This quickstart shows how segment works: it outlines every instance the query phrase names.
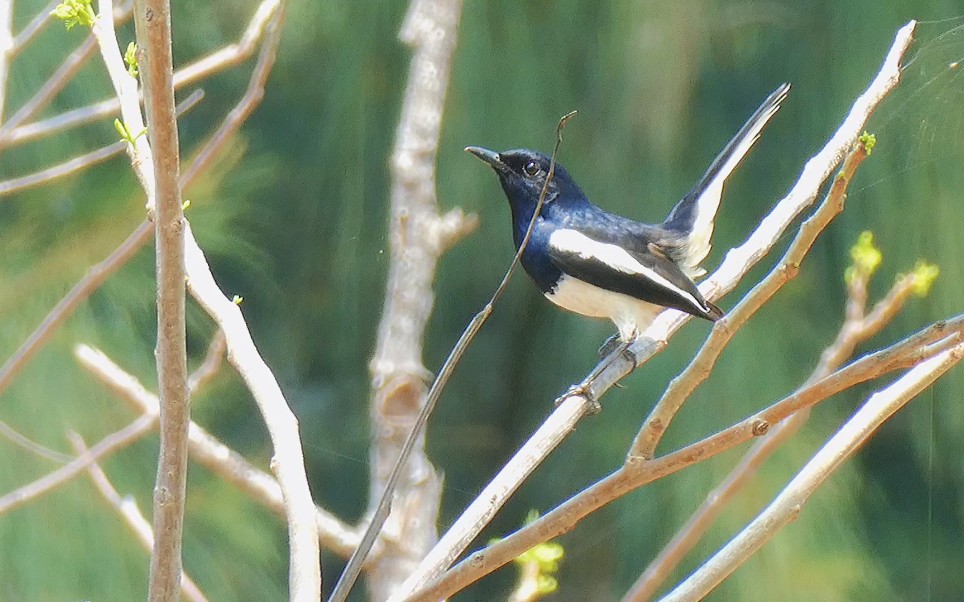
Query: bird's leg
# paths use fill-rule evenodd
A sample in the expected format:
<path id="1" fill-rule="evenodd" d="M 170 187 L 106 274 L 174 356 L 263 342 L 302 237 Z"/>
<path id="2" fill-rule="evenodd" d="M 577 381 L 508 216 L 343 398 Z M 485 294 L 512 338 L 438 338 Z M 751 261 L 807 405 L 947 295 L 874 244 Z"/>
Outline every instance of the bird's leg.
<path id="1" fill-rule="evenodd" d="M 607 339 L 599 349 L 599 356 L 608 357 L 608 361 L 602 362 L 596 367 L 582 383 L 572 386 L 561 396 L 555 401 L 556 407 L 566 398 L 575 395 L 583 396 L 590 403 L 587 413 L 594 414 L 601 411 L 601 405 L 591 390 L 592 384 L 604 371 L 610 367 L 617 357 L 622 356 L 631 362 L 635 371 L 637 363 L 635 355 L 629 352 L 629 348 L 636 338 L 635 330 L 624 341 L 618 333 Z"/>

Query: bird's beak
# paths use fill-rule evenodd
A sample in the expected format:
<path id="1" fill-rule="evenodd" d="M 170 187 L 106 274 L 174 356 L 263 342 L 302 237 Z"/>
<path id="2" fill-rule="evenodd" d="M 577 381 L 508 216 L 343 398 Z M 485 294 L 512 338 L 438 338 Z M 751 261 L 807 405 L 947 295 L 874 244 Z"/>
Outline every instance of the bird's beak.
<path id="1" fill-rule="evenodd" d="M 487 163 L 499 173 L 507 171 L 508 167 L 501 159 L 499 153 L 481 147 L 469 146 L 463 150 L 475 156 L 481 160 Z"/>

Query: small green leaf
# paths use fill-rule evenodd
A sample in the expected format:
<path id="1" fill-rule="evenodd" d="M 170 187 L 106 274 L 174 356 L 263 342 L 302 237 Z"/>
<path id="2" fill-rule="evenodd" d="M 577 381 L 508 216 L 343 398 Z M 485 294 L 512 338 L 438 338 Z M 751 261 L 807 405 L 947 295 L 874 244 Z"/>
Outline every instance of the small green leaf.
<path id="1" fill-rule="evenodd" d="M 858 139 L 858 140 L 864 147 L 866 153 L 868 157 L 871 155 L 876 144 L 876 136 L 865 131 L 864 132 Z"/>
<path id="2" fill-rule="evenodd" d="M 139 73 L 139 67 L 137 53 L 138 48 L 135 42 L 130 42 L 128 45 L 124 55 L 124 61 L 128 68 L 128 72 L 132 77 L 137 78 Z"/>
<path id="3" fill-rule="evenodd" d="M 64 21 L 67 31 L 71 30 L 75 25 L 93 26 L 96 16 L 91 5 L 91 0 L 64 0 L 53 9 L 49 14 Z"/>
<path id="4" fill-rule="evenodd" d="M 191 205 L 191 201 L 189 199 L 185 199 L 182 203 L 182 211 L 186 211 L 190 206 Z"/>
<path id="5" fill-rule="evenodd" d="M 239 306 L 241 305 L 243 301 L 243 297 L 238 295 L 234 295 L 232 301 L 234 304 Z"/>
<path id="6" fill-rule="evenodd" d="M 933 283 L 939 274 L 940 270 L 938 266 L 921 260 L 916 264 L 911 276 L 913 279 L 913 292 L 918 296 L 923 297 L 928 294 Z"/>
<path id="7" fill-rule="evenodd" d="M 113 124 L 116 130 L 121 137 L 121 139 L 126 141 L 132 144 L 134 143 L 134 139 L 126 126 L 119 118 L 115 118 Z"/>
<path id="8" fill-rule="evenodd" d="M 882 261 L 882 253 L 874 244 L 874 237 L 872 231 L 864 231 L 858 237 L 856 244 L 851 248 L 850 253 L 853 263 L 845 272 L 845 279 L 848 284 L 852 284 L 855 278 L 859 276 L 865 279 L 870 278 L 878 268 Z"/>

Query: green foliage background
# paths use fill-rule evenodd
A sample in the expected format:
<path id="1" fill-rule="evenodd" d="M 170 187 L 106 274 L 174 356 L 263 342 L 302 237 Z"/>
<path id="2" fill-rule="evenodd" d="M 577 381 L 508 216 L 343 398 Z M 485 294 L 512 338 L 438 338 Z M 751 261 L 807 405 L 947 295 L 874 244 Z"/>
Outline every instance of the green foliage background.
<path id="1" fill-rule="evenodd" d="M 874 348 L 961 309 L 964 79 L 952 63 L 964 57 L 964 5 L 948 0 L 606 2 L 469 0 L 464 8 L 438 164 L 440 202 L 480 214 L 481 229 L 442 259 L 425 361 L 434 369 L 494 287 L 512 256 L 506 204 L 491 172 L 460 150 L 467 145 L 550 149 L 557 117 L 575 108 L 580 114 L 568 127 L 560 159 L 599 205 L 638 219 L 660 220 L 768 92 L 783 80 L 794 83 L 790 98 L 726 190 L 709 267 L 742 241 L 835 128 L 878 68 L 897 28 L 911 18 L 924 19 L 902 87 L 872 119 L 879 146 L 852 185 L 846 210 L 818 242 L 798 277 L 737 336 L 710 378 L 679 416 L 662 449 L 692 441 L 784 395 L 804 379 L 841 322 L 848 249 L 862 229 L 874 230 L 885 259 L 872 290 L 877 296 L 921 257 L 940 264 L 942 272 L 929 297 L 914 301 L 873 344 Z M 366 508 L 368 360 L 381 307 L 387 261 L 387 165 L 411 54 L 396 40 L 405 2 L 321 0 L 291 3 L 280 54 L 264 102 L 214 173 L 190 191 L 190 219 L 226 293 L 240 293 L 254 336 L 300 419 L 313 489 L 318 502 L 354 523 Z M 947 600 L 964 598 L 964 511 L 959 501 L 964 485 L 964 382 L 958 372 L 940 381 L 891 422 L 819 492 L 798 519 L 712 596 L 717 600 Z M 429 448 L 446 478 L 442 525 L 447 525 L 551 409 L 551 399 L 590 369 L 611 326 L 556 311 L 520 276 L 460 366 L 429 427 Z M 0 200 L 0 359 L 8 358 L 63 293 L 143 220 L 143 204 L 125 159 L 119 158 L 76 178 Z M 93 296 L 0 399 L 0 419 L 36 440 L 67 453 L 64 431 L 73 428 L 92 442 L 132 420 L 132 414 L 77 366 L 70 353 L 77 341 L 97 344 L 151 388 L 154 384 L 153 252 L 145 251 Z M 146 594 L 148 556 L 82 477 L 28 507 L 0 518 L 0 600 L 131 600 Z M 566 537 L 558 600 L 616 600 L 737 458 L 735 452 L 639 491 L 597 512 Z M 201 468 L 191 466 L 184 565 L 212 600 L 280 600 L 286 592 L 285 532 L 281 522 Z M 603 414 L 585 421 L 510 502 L 479 541 L 514 530 L 530 508 L 546 510 L 617 466 L 642 417 L 709 330 L 694 322 L 656 359 L 605 398 Z M 675 577 L 682 577 L 758 511 L 872 389 L 871 384 L 821 405 L 803 434 L 775 457 Z M 228 368 L 194 402 L 194 418 L 264 467 L 271 452 L 262 423 L 240 380 Z M 175 60 L 179 64 L 236 39 L 257 3 L 174 1 Z M 13 64 L 7 116 L 29 97 L 86 33 L 52 26 Z M 22 174 L 117 138 L 109 118 L 88 128 L 0 154 L 0 179 Z M 243 91 L 248 70 L 239 69 L 205 82 L 206 99 L 180 125 L 187 156 Z M 157 439 L 151 436 L 105 463 L 118 488 L 149 510 Z M 0 439 L 0 494 L 36 478 L 55 466 Z M 47 116 L 109 95 L 102 67 L 95 59 L 59 97 Z M 499 599 L 512 586 L 513 572 L 505 569 L 456 599 Z M 191 361 L 198 362 L 213 328 L 194 306 L 189 319 Z M 15 5 L 16 31 L 45 4 L 22 0 Z M 329 588 L 342 562 L 326 553 L 323 563 Z M 134 36 L 129 24 L 119 33 L 123 45 Z M 773 258 L 750 275 L 764 275 Z M 720 303 L 730 308 L 740 291 Z"/>

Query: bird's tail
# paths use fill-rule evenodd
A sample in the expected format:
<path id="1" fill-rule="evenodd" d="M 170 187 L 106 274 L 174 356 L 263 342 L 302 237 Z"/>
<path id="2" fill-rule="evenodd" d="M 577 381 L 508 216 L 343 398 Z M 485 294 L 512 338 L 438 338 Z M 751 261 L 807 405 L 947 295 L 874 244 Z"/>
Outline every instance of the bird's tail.
<path id="1" fill-rule="evenodd" d="M 673 258 L 689 276 L 698 276 L 706 272 L 698 266 L 710 251 L 715 216 L 720 202 L 725 181 L 757 140 L 766 124 L 778 110 L 789 91 L 790 85 L 784 82 L 759 107 L 713 161 L 702 177 L 673 209 L 662 225 L 665 229 L 679 237 L 679 241 L 672 250 Z"/>

